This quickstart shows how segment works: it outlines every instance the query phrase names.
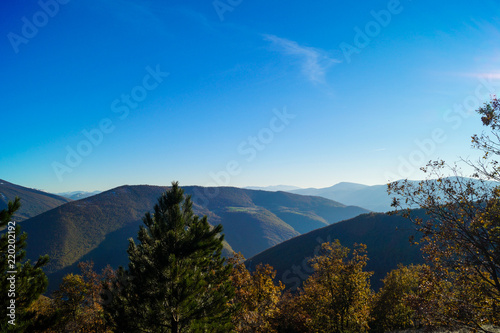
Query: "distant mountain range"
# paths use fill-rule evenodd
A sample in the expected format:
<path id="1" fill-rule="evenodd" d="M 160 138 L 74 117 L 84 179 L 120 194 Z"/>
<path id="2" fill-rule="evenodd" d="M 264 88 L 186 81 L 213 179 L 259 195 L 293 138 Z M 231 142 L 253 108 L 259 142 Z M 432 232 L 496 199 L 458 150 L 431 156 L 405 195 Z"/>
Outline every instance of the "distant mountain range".
<path id="1" fill-rule="evenodd" d="M 86 198 L 97 194 L 102 193 L 102 191 L 95 191 L 91 192 L 83 191 L 73 191 L 71 192 L 67 192 L 57 193 L 57 195 L 68 198 L 72 200 L 78 200 Z"/>
<path id="2" fill-rule="evenodd" d="M 77 272 L 76 264 L 80 261 L 93 259 L 97 269 L 110 263 L 114 267 L 127 264 L 127 254 L 128 238 L 136 236 L 144 213 L 152 210 L 158 198 L 168 187 L 139 185 L 137 186 L 123 186 L 86 198 L 70 202 L 36 216 L 22 223 L 23 230 L 28 233 L 27 257 L 34 259 L 43 254 L 50 254 L 50 263 L 46 268 L 52 288 L 56 286 L 61 277 L 68 272 Z M 257 191 L 230 187 L 208 188 L 189 186 L 183 188 L 188 195 L 192 195 L 195 213 L 201 215 L 207 214 L 210 224 L 223 224 L 226 243 L 225 253 L 240 252 L 248 258 L 271 247 L 301 234 L 368 212 L 365 208 L 344 205 L 334 201 L 319 197 L 304 196 L 286 192 Z M 209 191 L 217 194 L 206 196 Z"/>
<path id="3" fill-rule="evenodd" d="M 233 251 L 240 252 L 248 259 L 249 268 L 261 262 L 268 263 L 277 269 L 279 278 L 289 287 L 297 285 L 309 275 L 306 258 L 313 255 L 322 242 L 339 239 L 343 245 L 352 247 L 354 243 L 367 243 L 370 260 L 367 268 L 374 271 L 373 284 L 378 287 L 381 278 L 398 264 L 419 263 L 422 259 L 418 248 L 410 245 L 408 238 L 415 233 L 412 223 L 400 216 L 372 213 L 359 205 L 380 211 L 390 210 L 390 198 L 386 191 L 386 185 L 371 186 L 353 183 L 340 183 L 331 187 L 319 189 L 294 189 L 280 185 L 257 190 L 228 187 L 211 187 L 185 186 L 185 193 L 192 196 L 194 210 L 197 215 L 207 215 L 211 225 L 223 224 L 225 239 L 224 254 L 228 256 Z M 17 220 L 24 220 L 22 227 L 28 234 L 28 258 L 35 259 L 44 254 L 50 254 L 50 263 L 46 268 L 53 290 L 65 273 L 78 272 L 76 265 L 79 261 L 94 260 L 97 270 L 110 264 L 114 267 L 127 264 L 128 239 L 136 236 L 144 214 L 152 210 L 158 198 L 169 187 L 142 185 L 132 186 L 126 185 L 100 193 L 77 191 L 63 194 L 83 199 L 75 200 L 24 187 L 0 180 L 0 209 L 6 208 L 7 201 L 19 196 L 24 204 Z M 290 191 L 275 191 L 279 187 Z M 347 206 L 346 202 L 359 204 Z"/>
<path id="4" fill-rule="evenodd" d="M 258 190 L 273 191 L 291 191 L 301 189 L 301 188 L 296 186 L 282 185 L 274 185 L 272 186 L 261 187 L 255 186 L 249 186 L 244 188 L 247 189 Z"/>
<path id="5" fill-rule="evenodd" d="M 389 215 L 382 213 L 371 213 L 358 216 L 348 220 L 324 227 L 296 237 L 270 248 L 247 260 L 246 265 L 251 269 L 260 263 L 269 264 L 277 270 L 277 278 L 284 282 L 287 288 L 296 288 L 313 272 L 308 264 L 308 259 L 319 253 L 321 242 L 332 242 L 336 239 L 340 240 L 341 244 L 352 249 L 355 243 L 362 243 L 367 245 L 369 261 L 366 270 L 375 272 L 372 278 L 372 288 L 377 289 L 381 286 L 380 280 L 391 270 L 396 268 L 401 263 L 405 265 L 422 263 L 423 259 L 419 247 L 410 243 L 410 236 L 414 236 L 419 239 L 419 235 L 410 221 L 400 215 Z M 424 218 L 423 211 L 414 212 Z"/>
<path id="6" fill-rule="evenodd" d="M 317 196 L 340 202 L 347 205 L 360 206 L 375 212 L 386 212 L 391 210 L 390 205 L 392 201 L 392 196 L 389 196 L 387 192 L 387 185 L 376 185 L 372 186 L 355 183 L 346 182 L 342 182 L 330 187 L 320 188 L 300 188 L 295 186 L 281 185 L 262 187 L 246 187 L 246 189 L 250 189 L 270 191 L 286 191 L 292 193 L 304 195 Z"/>
<path id="7" fill-rule="evenodd" d="M 18 212 L 14 216 L 14 220 L 20 222 L 57 207 L 73 200 L 64 197 L 34 189 L 21 186 L 0 179 L 0 211 L 6 208 L 9 201 L 13 201 L 17 195 L 21 200 L 21 207 Z"/>
<path id="8" fill-rule="evenodd" d="M 355 183 L 346 182 L 342 182 L 330 187 L 322 188 L 313 188 L 289 190 L 289 192 L 304 195 L 320 196 L 329 199 L 340 202 L 346 205 L 353 205 L 363 207 L 375 212 L 386 212 L 394 210 L 391 206 L 392 199 L 395 195 L 393 194 L 389 195 L 387 191 L 387 184 L 381 185 L 372 185 L 372 186 Z M 460 181 L 471 181 L 479 186 L 481 182 L 475 179 L 460 177 L 450 177 L 450 179 L 455 180 L 460 179 Z M 486 181 L 485 184 L 490 187 L 498 186 L 500 183 L 493 181 Z M 409 181 L 415 184 L 419 183 L 421 181 Z"/>
<path id="9" fill-rule="evenodd" d="M 246 189 L 250 189 L 270 191 L 285 191 L 297 194 L 323 197 L 332 200 L 348 205 L 360 206 L 375 212 L 386 212 L 391 210 L 390 205 L 392 201 L 392 196 L 389 196 L 387 192 L 387 185 L 376 185 L 372 186 L 348 182 L 342 182 L 332 186 L 323 188 L 303 188 L 287 185 L 281 185 L 262 187 L 246 187 Z"/>
<path id="10" fill-rule="evenodd" d="M 376 185 L 370 186 L 356 183 L 342 182 L 330 187 L 322 188 L 311 188 L 288 190 L 292 193 L 304 195 L 310 195 L 319 196 L 340 202 L 347 205 L 355 205 L 363 207 L 375 212 L 386 212 L 392 210 L 390 205 L 392 201 L 392 197 L 387 192 L 387 185 Z"/>

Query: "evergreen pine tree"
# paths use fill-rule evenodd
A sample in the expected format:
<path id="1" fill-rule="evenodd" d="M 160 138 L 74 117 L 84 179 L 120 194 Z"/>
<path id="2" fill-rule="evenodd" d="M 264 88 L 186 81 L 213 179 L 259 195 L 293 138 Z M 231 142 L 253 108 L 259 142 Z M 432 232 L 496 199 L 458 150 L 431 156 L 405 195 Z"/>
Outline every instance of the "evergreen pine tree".
<path id="1" fill-rule="evenodd" d="M 26 232 L 21 234 L 20 226 L 15 223 L 12 219 L 13 215 L 20 207 L 20 199 L 16 197 L 14 201 L 9 201 L 8 207 L 0 212 L 0 227 L 3 231 L 0 241 L 0 290 L 1 294 L 0 299 L 1 312 L 0 329 L 1 332 L 25 332 L 30 324 L 33 314 L 28 309 L 32 302 L 36 300 L 45 290 L 48 284 L 48 281 L 41 268 L 48 262 L 48 256 L 40 257 L 38 261 L 33 265 L 28 261 L 23 262 L 26 255 L 25 249 L 27 236 Z M 15 299 L 15 303 L 11 302 Z"/>
<path id="2" fill-rule="evenodd" d="M 206 217 L 200 218 L 193 213 L 190 197 L 185 197 L 177 182 L 173 182 L 171 189 L 162 195 L 155 206 L 153 216 L 147 213 L 143 219 L 144 224 L 138 232 L 138 245 L 131 238 L 128 250 L 129 264 L 127 270 L 120 268 L 117 273 L 117 278 L 110 288 L 107 296 L 111 298 L 104 306 L 117 332 L 228 332 L 231 326 L 231 314 L 228 302 L 235 294 L 229 278 L 233 266 L 225 263 L 225 259 L 221 256 L 223 236 L 219 235 L 223 229 L 221 225 L 211 228 Z"/>

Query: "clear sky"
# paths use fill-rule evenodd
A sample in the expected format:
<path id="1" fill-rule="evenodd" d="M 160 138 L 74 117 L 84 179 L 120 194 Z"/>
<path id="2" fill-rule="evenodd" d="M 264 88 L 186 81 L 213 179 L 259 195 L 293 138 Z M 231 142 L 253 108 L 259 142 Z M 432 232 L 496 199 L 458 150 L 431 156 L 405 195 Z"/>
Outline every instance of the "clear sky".
<path id="1" fill-rule="evenodd" d="M 377 185 L 400 178 L 423 178 L 417 169 L 428 160 L 442 158 L 452 162 L 475 154 L 470 148 L 470 135 L 481 132 L 480 119 L 472 112 L 500 87 L 500 4 L 496 1 L 441 1 L 419 0 L 332 1 L 206 0 L 164 1 L 156 0 L 40 0 L 9 0 L 0 2 L 0 53 L 2 138 L 0 142 L 0 179 L 53 192 L 76 190 L 103 190 L 125 184 L 148 184 L 167 185 L 175 179 L 182 185 L 203 185 L 260 186 L 284 184 L 306 187 L 325 187 L 343 181 Z"/>

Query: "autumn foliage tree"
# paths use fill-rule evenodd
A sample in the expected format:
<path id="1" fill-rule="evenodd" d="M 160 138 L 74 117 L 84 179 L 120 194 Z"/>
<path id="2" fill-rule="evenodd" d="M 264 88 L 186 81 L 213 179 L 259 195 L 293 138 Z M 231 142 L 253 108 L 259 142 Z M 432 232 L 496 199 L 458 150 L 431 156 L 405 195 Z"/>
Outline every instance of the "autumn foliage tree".
<path id="1" fill-rule="evenodd" d="M 311 332 L 340 332 L 344 333 L 353 332 L 367 332 L 370 313 L 370 300 L 371 294 L 369 277 L 373 274 L 363 270 L 368 260 L 365 244 L 356 245 L 352 253 L 349 248 L 342 246 L 337 239 L 335 242 L 322 244 L 320 255 L 314 257 L 311 261 L 314 271 L 313 275 L 306 280 L 303 287 L 299 292 L 297 301 L 301 309 L 300 313 L 306 315 L 306 325 Z"/>
<path id="2" fill-rule="evenodd" d="M 274 329 L 279 333 L 306 333 L 313 332 L 310 327 L 310 315 L 303 306 L 305 302 L 301 302 L 301 294 L 298 292 L 292 292 L 287 289 L 282 295 L 278 304 L 279 311 L 278 312 L 278 316 L 274 318 Z"/>
<path id="3" fill-rule="evenodd" d="M 83 262 L 78 265 L 82 273 L 81 275 L 69 274 L 64 277 L 59 289 L 53 293 L 54 303 L 55 307 L 62 312 L 61 322 L 65 330 L 75 331 L 104 332 L 108 332 L 104 318 L 104 311 L 102 307 L 102 300 L 101 295 L 103 291 L 103 283 L 110 280 L 114 275 L 113 271 L 109 267 L 105 269 L 99 274 L 93 270 L 93 262 Z"/>
<path id="4" fill-rule="evenodd" d="M 114 272 L 110 267 L 104 268 L 100 274 L 93 270 L 93 262 L 82 262 L 77 266 L 81 269 L 81 274 L 69 274 L 64 277 L 57 290 L 52 293 L 52 298 L 42 297 L 32 306 L 32 310 L 36 313 L 36 319 L 30 329 L 33 332 L 92 332 L 99 333 L 112 332 L 108 328 L 105 321 L 104 312 L 102 305 L 105 300 L 103 297 L 103 286 L 114 277 Z"/>
<path id="5" fill-rule="evenodd" d="M 485 327 L 490 324 L 494 324 L 496 313 L 491 311 L 492 306 L 491 299 L 484 296 L 484 284 L 475 272 L 466 267 L 454 270 L 450 270 L 445 266 L 436 263 L 432 265 L 424 265 L 420 272 L 419 287 L 416 293 L 412 293 L 408 298 L 409 303 L 415 312 L 415 317 L 423 326 L 434 328 L 459 329 L 465 327 L 470 329 L 488 332 Z"/>
<path id="6" fill-rule="evenodd" d="M 462 178 L 457 167 L 450 167 L 443 161 L 431 162 L 421 169 L 430 176 L 428 180 L 416 183 L 407 180 L 389 184 L 389 193 L 396 195 L 400 199 L 394 199 L 393 206 L 402 211 L 411 219 L 422 234 L 423 250 L 431 269 L 428 274 L 427 287 L 423 289 L 429 296 L 427 306 L 433 303 L 441 305 L 434 307 L 450 311 L 435 312 L 441 316 L 441 321 L 476 329 L 482 329 L 486 322 L 500 324 L 500 290 L 500 187 L 488 180 L 500 180 L 500 168 L 495 156 L 500 155 L 500 101 L 495 97 L 479 109 L 483 124 L 491 132 L 472 136 L 473 146 L 485 152 L 483 158 L 477 162 L 465 161 L 476 170 L 471 178 Z M 421 207 L 429 218 L 424 219 L 415 216 L 410 207 Z M 454 177 L 444 177 L 451 170 Z"/>
<path id="7" fill-rule="evenodd" d="M 372 332 L 383 332 L 399 330 L 411 328 L 418 326 L 418 319 L 417 312 L 413 307 L 412 301 L 419 290 L 421 274 L 425 267 L 422 265 L 414 265 L 404 266 L 400 265 L 397 269 L 390 271 L 383 280 L 383 286 L 375 296 L 374 294 L 372 309 L 372 319 L 370 326 Z"/>
<path id="8" fill-rule="evenodd" d="M 237 332 L 275 332 L 273 325 L 273 321 L 279 314 L 279 310 L 278 303 L 280 300 L 284 286 L 281 281 L 275 282 L 276 272 L 270 265 L 265 265 L 259 264 L 251 273 L 245 266 L 243 262 L 244 258 L 241 254 L 234 254 L 236 255 L 228 260 L 234 267 L 230 278 L 235 289 L 235 296 L 232 302 L 236 309 L 233 319 L 234 325 Z"/>

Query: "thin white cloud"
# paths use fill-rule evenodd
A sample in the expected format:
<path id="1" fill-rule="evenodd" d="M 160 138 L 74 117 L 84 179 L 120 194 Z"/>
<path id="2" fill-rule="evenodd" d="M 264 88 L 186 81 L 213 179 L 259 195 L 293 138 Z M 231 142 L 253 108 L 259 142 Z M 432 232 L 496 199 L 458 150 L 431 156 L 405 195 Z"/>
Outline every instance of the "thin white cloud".
<path id="1" fill-rule="evenodd" d="M 500 79 L 500 73 L 496 72 L 479 72 L 477 73 L 463 73 L 462 76 L 477 78 L 499 79 Z"/>
<path id="2" fill-rule="evenodd" d="M 500 72 L 496 70 L 490 71 L 486 70 L 484 71 L 475 71 L 465 72 L 467 71 L 459 72 L 453 72 L 449 71 L 445 72 L 441 71 L 429 71 L 428 74 L 440 77 L 461 78 L 465 78 L 469 79 L 471 78 L 475 79 L 498 80 L 500 79 Z M 495 66 L 494 64 L 486 66 L 491 68 Z"/>
<path id="3" fill-rule="evenodd" d="M 315 48 L 302 46 L 296 42 L 275 36 L 264 34 L 264 39 L 271 42 L 281 50 L 284 54 L 299 57 L 301 60 L 302 73 L 311 81 L 315 83 L 324 83 L 327 69 L 335 63 L 340 63 L 341 61 L 330 57 L 326 55 L 326 52 Z"/>

